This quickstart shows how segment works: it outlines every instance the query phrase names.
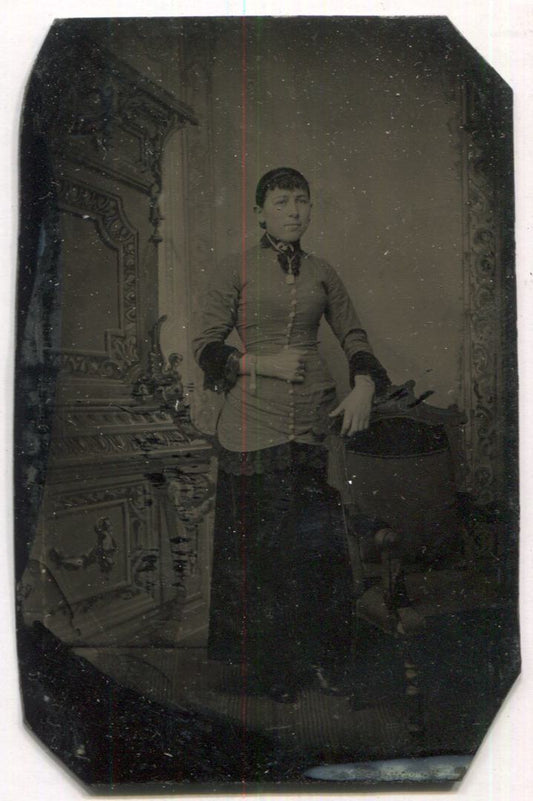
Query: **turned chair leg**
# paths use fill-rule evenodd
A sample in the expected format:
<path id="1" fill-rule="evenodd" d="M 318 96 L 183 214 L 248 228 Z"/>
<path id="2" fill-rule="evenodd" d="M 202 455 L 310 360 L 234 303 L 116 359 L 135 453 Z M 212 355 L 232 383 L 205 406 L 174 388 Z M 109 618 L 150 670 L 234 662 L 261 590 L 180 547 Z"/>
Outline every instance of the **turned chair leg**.
<path id="1" fill-rule="evenodd" d="M 420 681 L 421 676 L 419 667 L 412 654 L 409 639 L 403 629 L 399 609 L 409 604 L 402 563 L 399 553 L 399 535 L 393 530 L 389 528 L 384 528 L 375 533 L 375 544 L 381 553 L 382 563 L 382 581 L 384 601 L 394 622 L 395 636 L 401 638 L 403 654 L 403 661 L 405 696 L 407 701 L 408 729 L 410 736 L 418 742 L 422 741 L 425 734 L 424 709 L 423 694 Z"/>
<path id="2" fill-rule="evenodd" d="M 419 667 L 412 657 L 408 643 L 404 641 L 404 661 L 405 691 L 407 703 L 408 715 L 408 730 L 411 737 L 417 741 L 422 741 L 425 734 L 424 707 L 423 698 L 423 694 L 420 683 L 421 674 Z"/>

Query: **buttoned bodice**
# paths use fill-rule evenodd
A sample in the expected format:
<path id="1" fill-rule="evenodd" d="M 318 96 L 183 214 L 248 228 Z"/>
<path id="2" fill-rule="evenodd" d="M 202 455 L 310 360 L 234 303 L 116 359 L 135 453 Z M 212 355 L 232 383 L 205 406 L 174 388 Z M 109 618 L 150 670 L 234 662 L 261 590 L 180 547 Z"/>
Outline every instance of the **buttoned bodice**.
<path id="1" fill-rule="evenodd" d="M 291 283 L 280 267 L 274 250 L 258 246 L 222 262 L 206 297 L 202 332 L 194 343 L 197 359 L 208 342 L 224 342 L 232 329 L 237 329 L 245 351 L 257 355 L 274 353 L 286 347 L 304 350 L 305 376 L 303 383 L 284 382 L 274 378 L 258 376 L 254 391 L 247 376 L 240 376 L 226 396 L 217 427 L 218 438 L 222 446 L 233 451 L 259 450 L 289 441 L 316 443 L 323 438 L 327 414 L 336 404 L 335 385 L 318 349 L 317 335 L 321 317 L 325 316 L 349 358 L 358 350 L 371 350 L 347 292 L 334 269 L 325 261 L 309 254 L 303 254 L 299 273 Z"/>

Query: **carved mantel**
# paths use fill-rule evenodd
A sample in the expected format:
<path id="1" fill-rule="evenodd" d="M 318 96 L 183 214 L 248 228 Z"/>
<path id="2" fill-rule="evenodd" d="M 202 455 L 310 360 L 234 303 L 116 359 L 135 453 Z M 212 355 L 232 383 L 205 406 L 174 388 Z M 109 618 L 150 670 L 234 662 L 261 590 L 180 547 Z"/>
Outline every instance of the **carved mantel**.
<path id="1" fill-rule="evenodd" d="M 71 162 L 89 165 L 151 195 L 153 185 L 161 188 L 161 159 L 166 138 L 176 129 L 197 122 L 192 109 L 82 32 L 74 30 L 68 25 L 57 29 L 54 36 L 49 38 L 42 49 L 33 77 L 33 90 L 43 98 L 40 113 L 34 114 L 35 132 L 47 137 L 58 161 L 65 156 Z"/>

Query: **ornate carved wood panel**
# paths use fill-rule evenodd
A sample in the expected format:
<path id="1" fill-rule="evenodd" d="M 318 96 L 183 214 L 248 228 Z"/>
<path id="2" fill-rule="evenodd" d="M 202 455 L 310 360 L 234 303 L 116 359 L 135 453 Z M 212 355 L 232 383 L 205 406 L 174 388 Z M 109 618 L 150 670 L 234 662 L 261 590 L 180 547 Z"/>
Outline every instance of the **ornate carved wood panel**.
<path id="1" fill-rule="evenodd" d="M 199 439 L 188 418 L 188 408 L 182 404 L 179 416 L 173 405 L 184 398 L 176 358 L 167 367 L 157 346 L 157 285 L 162 151 L 168 134 L 195 122 L 191 109 L 79 31 L 74 23 L 60 24 L 46 43 L 35 67 L 30 95 L 32 136 L 45 144 L 48 169 L 46 179 L 54 213 L 42 221 L 44 238 L 57 243 L 54 262 L 57 310 L 53 337 L 42 337 L 45 367 L 56 379 L 45 489 L 27 571 L 21 585 L 25 620 L 41 619 L 66 641 L 92 643 L 115 640 L 157 616 L 162 605 L 171 603 L 171 614 L 181 621 L 174 634 L 188 633 L 206 619 L 209 572 L 206 522 L 212 490 L 209 480 L 210 446 Z M 35 331 L 45 326 L 44 299 L 36 294 Z"/>
<path id="2" fill-rule="evenodd" d="M 137 324 L 138 265 L 139 255 L 138 235 L 125 216 L 120 196 L 115 196 L 67 177 L 63 177 L 57 181 L 57 195 L 62 231 L 65 236 L 62 257 L 63 269 L 66 273 L 63 286 L 62 347 L 56 357 L 63 372 L 73 376 L 88 378 L 127 379 L 140 361 Z"/>
<path id="3" fill-rule="evenodd" d="M 465 191 L 464 228 L 465 234 L 465 272 L 464 277 L 465 311 L 464 405 L 469 417 L 465 435 L 468 466 L 468 488 L 482 504 L 501 500 L 507 497 L 506 484 L 510 460 L 515 459 L 512 443 L 516 434 L 513 410 L 508 406 L 515 402 L 516 375 L 514 322 L 509 323 L 514 308 L 512 143 L 511 122 L 512 95 L 510 89 L 491 71 L 466 71 L 463 86 L 463 184 Z"/>
<path id="4" fill-rule="evenodd" d="M 209 473 L 209 447 L 202 442 L 190 443 L 180 451 L 175 445 L 168 448 L 150 439 L 149 450 L 133 452 L 126 447 L 120 457 L 112 456 L 103 462 L 99 474 L 94 471 L 90 448 L 83 456 L 77 451 L 70 459 L 54 460 L 40 522 L 39 535 L 35 538 L 30 556 L 30 569 L 26 572 L 22 586 L 24 615 L 27 622 L 45 617 L 50 628 L 67 642 L 82 643 L 108 642 L 148 625 L 164 604 L 172 603 L 162 617 L 170 617 L 169 640 L 195 632 L 204 625 L 207 613 L 210 561 L 208 545 L 213 489 Z"/>

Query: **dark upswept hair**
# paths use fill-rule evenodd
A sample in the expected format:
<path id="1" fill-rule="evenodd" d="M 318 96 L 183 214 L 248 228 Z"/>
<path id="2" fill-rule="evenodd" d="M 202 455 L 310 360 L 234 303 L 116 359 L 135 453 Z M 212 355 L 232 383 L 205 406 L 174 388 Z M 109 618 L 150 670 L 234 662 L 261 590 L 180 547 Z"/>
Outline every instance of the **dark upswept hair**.
<path id="1" fill-rule="evenodd" d="M 258 207 L 262 208 L 264 203 L 267 192 L 274 189 L 304 189 L 310 197 L 310 189 L 309 184 L 305 177 L 295 169 L 288 167 L 281 167 L 271 170 L 263 175 L 257 184 L 255 200 Z"/>

